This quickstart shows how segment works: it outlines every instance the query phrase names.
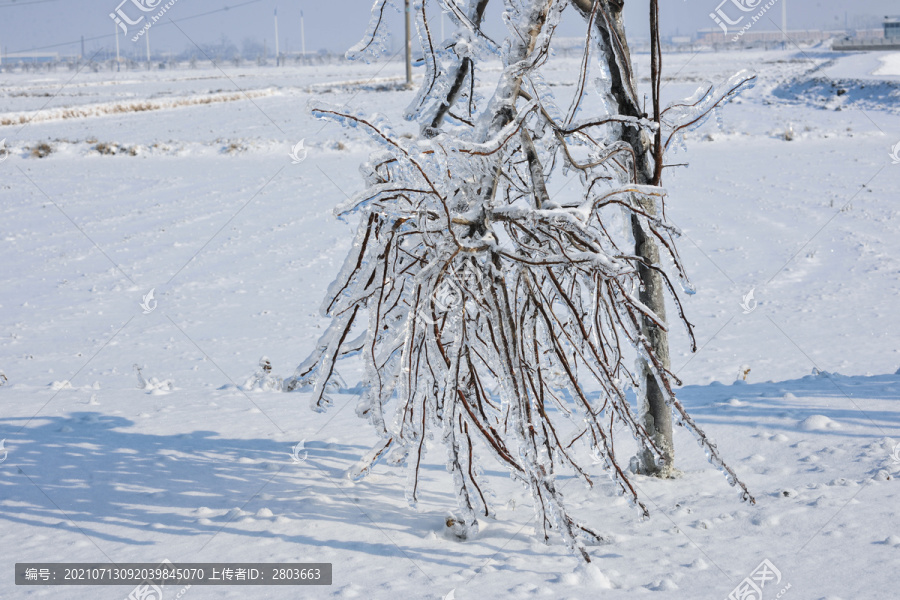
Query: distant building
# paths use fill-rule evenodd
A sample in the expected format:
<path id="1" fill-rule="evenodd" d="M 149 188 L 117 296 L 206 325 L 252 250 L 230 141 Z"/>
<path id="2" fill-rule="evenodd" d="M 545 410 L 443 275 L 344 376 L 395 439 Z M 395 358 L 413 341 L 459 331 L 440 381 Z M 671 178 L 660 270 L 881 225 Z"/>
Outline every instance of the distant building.
<path id="1" fill-rule="evenodd" d="M 58 52 L 19 52 L 15 53 L 0 53 L 0 63 L 31 62 L 50 62 L 57 61 L 61 58 Z"/>
<path id="2" fill-rule="evenodd" d="M 738 35 L 738 31 L 732 31 L 724 34 L 721 29 L 714 29 L 701 29 L 696 32 L 696 42 L 701 45 L 725 45 L 734 44 L 741 45 L 775 43 L 781 43 L 786 35 L 780 30 L 759 30 L 751 29 Z M 800 30 L 788 30 L 787 37 L 793 43 L 818 43 L 844 35 L 844 31 Z"/>
<path id="3" fill-rule="evenodd" d="M 885 17 L 884 24 L 884 37 L 889 38 L 900 39 L 900 18 L 894 17 Z"/>
<path id="4" fill-rule="evenodd" d="M 836 40 L 833 44 L 832 49 L 836 51 L 891 51 L 900 50 L 900 18 L 894 17 L 885 17 L 883 25 L 883 36 L 878 38 L 860 36 L 858 31 L 855 37 L 847 37 L 841 40 Z"/>
<path id="5" fill-rule="evenodd" d="M 853 30 L 851 38 L 854 39 L 884 39 L 884 28 L 879 28 L 877 29 L 859 29 Z"/>

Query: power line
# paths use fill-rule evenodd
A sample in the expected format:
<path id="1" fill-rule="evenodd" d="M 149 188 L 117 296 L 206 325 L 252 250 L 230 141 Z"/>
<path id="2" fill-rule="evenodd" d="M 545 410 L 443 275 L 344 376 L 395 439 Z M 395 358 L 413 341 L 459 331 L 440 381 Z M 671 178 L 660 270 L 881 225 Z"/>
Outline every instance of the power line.
<path id="1" fill-rule="evenodd" d="M 249 0 L 249 1 L 231 6 L 225 6 L 221 8 L 177 19 L 171 19 L 179 22 L 198 18 L 222 12 L 252 4 L 261 2 L 264 0 Z M 82 39 L 61 43 L 21 50 L 12 51 L 4 54 L 19 54 L 42 50 L 67 46 L 81 43 Z M 109 34 L 86 38 L 82 38 L 85 42 L 111 38 L 115 37 L 115 34 Z M 159 27 L 172 24 L 171 22 L 167 21 L 153 25 Z M 56 0 L 34 0 L 30 3 L 50 2 Z M 0 5 L 1 7 L 14 5 Z"/>
<path id="2" fill-rule="evenodd" d="M 57 0 L 32 0 L 27 2 L 16 3 L 0 4 L 0 8 L 16 7 L 21 6 L 50 2 L 54 2 Z"/>

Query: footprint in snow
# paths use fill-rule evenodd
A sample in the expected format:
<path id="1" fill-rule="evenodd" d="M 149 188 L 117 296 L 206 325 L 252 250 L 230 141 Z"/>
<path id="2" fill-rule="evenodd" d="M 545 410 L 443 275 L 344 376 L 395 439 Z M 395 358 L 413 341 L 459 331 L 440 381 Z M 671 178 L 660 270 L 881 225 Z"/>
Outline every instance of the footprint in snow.
<path id="1" fill-rule="evenodd" d="M 240 517 L 247 514 L 239 508 L 233 508 L 224 515 L 221 518 L 227 522 L 231 522 Z"/>
<path id="2" fill-rule="evenodd" d="M 875 481 L 889 481 L 893 479 L 893 476 L 887 471 L 883 469 L 876 469 L 871 478 Z"/>
<path id="3" fill-rule="evenodd" d="M 855 481 L 844 478 L 839 478 L 830 482 L 828 485 L 833 486 L 855 487 L 859 484 Z"/>
<path id="4" fill-rule="evenodd" d="M 808 417 L 799 423 L 799 428 L 808 431 L 824 431 L 841 428 L 840 424 L 823 415 L 813 415 Z"/>
<path id="5" fill-rule="evenodd" d="M 775 515 L 761 516 L 763 515 L 755 515 L 751 520 L 752 523 L 757 526 L 769 528 L 778 526 L 780 523 L 780 517 Z"/>
<path id="6" fill-rule="evenodd" d="M 665 578 L 652 584 L 647 586 L 650 590 L 655 591 L 673 591 L 678 589 L 678 587 L 672 579 L 668 578 Z"/>
<path id="7" fill-rule="evenodd" d="M 589 564 L 580 564 L 573 572 L 561 574 L 557 578 L 557 582 L 566 585 L 582 587 L 588 587 L 600 589 L 613 589 L 612 584 L 608 578 L 594 563 Z"/>
<path id="8" fill-rule="evenodd" d="M 687 564 L 687 568 L 698 570 L 705 570 L 709 568 L 709 565 L 701 558 L 697 558 L 688 565 Z"/>

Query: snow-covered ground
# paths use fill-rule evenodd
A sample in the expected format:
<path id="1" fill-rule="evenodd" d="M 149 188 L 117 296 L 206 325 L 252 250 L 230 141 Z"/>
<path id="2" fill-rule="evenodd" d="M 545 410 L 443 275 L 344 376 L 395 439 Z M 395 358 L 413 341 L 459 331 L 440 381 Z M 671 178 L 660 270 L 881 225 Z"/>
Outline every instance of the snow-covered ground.
<path id="1" fill-rule="evenodd" d="M 0 160 L 0 369 L 9 381 L 0 388 L 0 567 L 0 598 L 125 598 L 128 587 L 14 587 L 14 562 L 332 562 L 335 582 L 329 587 L 284 588 L 192 587 L 184 598 L 443 598 L 454 589 L 455 598 L 724 598 L 766 558 L 781 572 L 762 597 L 806 599 L 893 598 L 893 577 L 900 562 L 897 476 L 900 472 L 900 326 L 896 317 L 900 292 L 900 167 L 890 155 L 900 136 L 900 54 L 837 54 L 810 51 L 666 55 L 665 97 L 686 98 L 705 80 L 720 80 L 745 67 L 759 72 L 758 86 L 723 110 L 721 129 L 712 122 L 687 137 L 687 150 L 669 156 L 669 163 L 692 163 L 667 170 L 668 215 L 685 232 L 679 247 L 698 293 L 684 300 L 701 348 L 693 357 L 681 331 L 672 336 L 673 366 L 686 385 L 677 393 L 757 498 L 757 506 L 744 504 L 683 430 L 677 432 L 680 480 L 634 479 L 653 515 L 643 523 L 595 465 L 593 491 L 568 476 L 560 480 L 573 512 L 608 535 L 614 543 L 593 548 L 593 566 L 585 570 L 563 547 L 534 541 L 531 503 L 498 464 L 493 469 L 498 519 L 485 522 L 478 538 L 462 543 L 444 536 L 445 514 L 455 508 L 441 449 L 429 454 L 419 510 L 405 505 L 405 473 L 382 465 L 358 483 L 343 476 L 377 439 L 355 412 L 357 372 L 341 369 L 346 385 L 327 414 L 310 412 L 306 395 L 243 390 L 264 354 L 284 377 L 307 355 L 323 328 L 318 304 L 349 247 L 354 224 L 335 221 L 330 208 L 363 186 L 356 169 L 373 147 L 359 134 L 313 120 L 305 107 L 311 97 L 389 115 L 399 132 L 413 130 L 400 116 L 413 93 L 392 89 L 402 70 L 399 64 L 122 72 L 0 73 Z M 574 81 L 575 58 L 550 75 L 561 96 Z M 295 165 L 288 153 L 302 139 L 308 156 Z M 647 76 L 648 57 L 638 56 L 638 75 Z M 619 456 L 632 454 L 631 439 L 620 441 Z M 575 193 L 561 183 L 550 194 Z"/>

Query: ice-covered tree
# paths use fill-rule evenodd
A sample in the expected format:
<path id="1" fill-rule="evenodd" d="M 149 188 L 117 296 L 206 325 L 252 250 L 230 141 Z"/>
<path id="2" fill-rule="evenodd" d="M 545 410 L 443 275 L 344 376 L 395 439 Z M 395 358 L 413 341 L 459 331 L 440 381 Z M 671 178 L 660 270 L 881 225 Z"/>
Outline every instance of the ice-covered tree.
<path id="1" fill-rule="evenodd" d="M 546 541 L 554 530 L 587 561 L 585 546 L 602 541 L 601 537 L 567 512 L 556 476 L 567 471 L 594 485 L 574 446 L 580 443 L 606 468 L 615 486 L 647 514 L 616 447 L 614 432 L 628 430 L 642 449 L 631 470 L 666 475 L 672 471 L 671 419 L 689 428 L 711 460 L 751 503 L 754 499 L 676 398 L 667 349 L 666 295 L 693 340 L 673 279 L 690 289 L 674 244 L 679 232 L 665 217 L 661 178 L 666 150 L 755 78 L 743 73 L 664 110 L 660 108 L 661 55 L 659 50 L 656 0 L 649 3 L 652 35 L 651 113 L 642 111 L 624 32 L 621 0 L 503 0 L 502 17 L 507 33 L 503 40 L 491 39 L 482 28 L 489 0 L 417 0 L 412 3 L 425 77 L 405 116 L 419 124 L 419 135 L 412 140 L 396 134 L 385 116 L 316 104 L 314 115 L 365 131 L 381 147 L 361 169 L 367 188 L 337 208 L 336 214 L 359 216 L 354 244 L 322 307 L 332 322 L 311 355 L 284 384 L 286 391 L 312 388 L 312 409 L 322 411 L 333 403 L 328 394 L 338 359 L 361 354 L 366 367 L 365 392 L 357 408 L 383 439 L 360 464 L 357 475 L 362 476 L 380 459 L 409 468 L 408 500 L 415 503 L 426 440 L 437 435 L 446 450 L 460 512 L 453 525 L 461 538 L 477 532 L 479 515 L 492 515 L 482 469 L 482 456 L 491 455 L 531 492 L 539 531 Z M 553 62 L 552 38 L 565 10 L 575 10 L 585 21 L 584 49 L 573 94 L 559 99 L 542 75 Z M 367 59 L 385 54 L 384 13 L 392 2 L 376 0 L 367 34 L 348 56 Z M 444 10 L 455 27 L 449 39 L 439 40 L 428 16 Z M 552 181 L 560 185 L 574 177 L 581 189 L 558 201 L 547 192 Z M 627 398 L 631 389 L 639 400 L 635 408 Z M 482 67 L 500 64 L 499 75 Z"/>

